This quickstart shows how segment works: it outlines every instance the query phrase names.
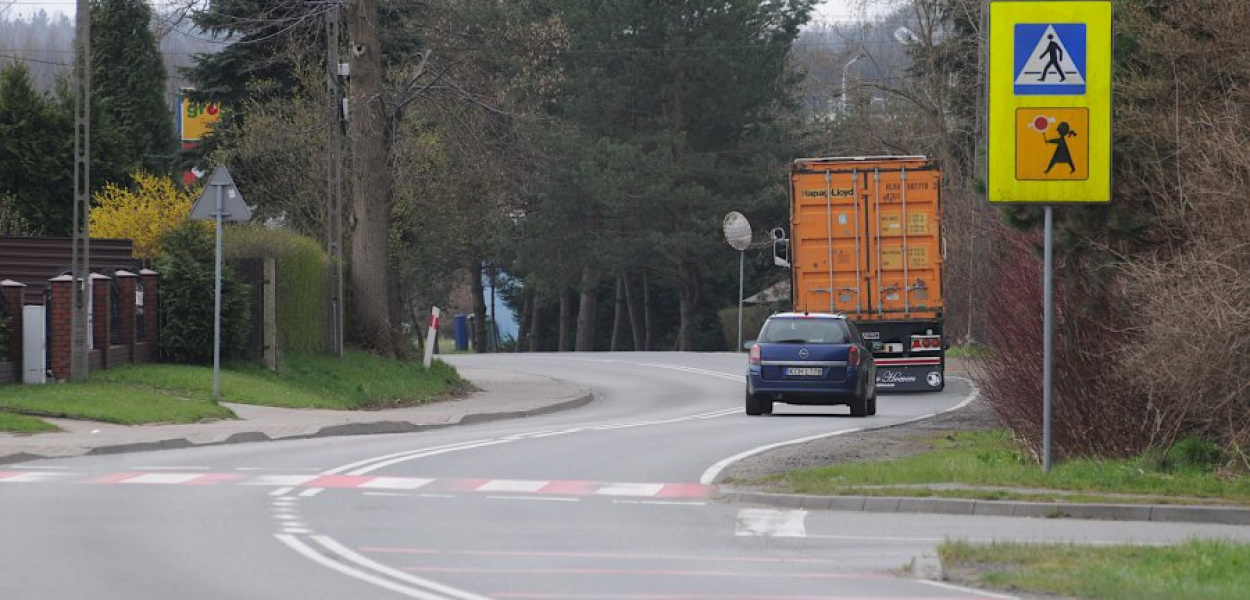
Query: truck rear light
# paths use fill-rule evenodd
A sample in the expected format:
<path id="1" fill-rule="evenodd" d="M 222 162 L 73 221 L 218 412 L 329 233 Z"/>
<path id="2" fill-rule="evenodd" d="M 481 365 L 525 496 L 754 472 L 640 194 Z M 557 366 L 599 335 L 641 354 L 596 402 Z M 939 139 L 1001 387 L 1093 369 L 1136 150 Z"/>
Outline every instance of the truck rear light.
<path id="1" fill-rule="evenodd" d="M 847 362 L 848 366 L 853 367 L 857 367 L 860 363 L 860 352 L 858 346 L 850 346 L 848 354 L 848 358 Z"/>
<path id="2" fill-rule="evenodd" d="M 761 353 L 760 346 L 757 344 L 751 347 L 749 354 L 749 364 L 756 365 L 761 365 Z"/>

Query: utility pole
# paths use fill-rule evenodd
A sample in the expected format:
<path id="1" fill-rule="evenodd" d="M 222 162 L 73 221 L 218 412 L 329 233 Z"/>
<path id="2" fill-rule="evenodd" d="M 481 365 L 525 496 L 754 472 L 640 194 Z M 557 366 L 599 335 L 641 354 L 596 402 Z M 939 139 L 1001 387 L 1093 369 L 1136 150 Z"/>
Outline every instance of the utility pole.
<path id="1" fill-rule="evenodd" d="M 70 381 L 85 382 L 88 377 L 88 295 L 91 289 L 89 239 L 90 187 L 90 81 L 91 63 L 90 40 L 90 6 L 88 0 L 77 0 L 75 73 L 76 93 L 75 101 L 74 196 L 73 231 L 71 266 L 73 281 L 71 299 L 72 305 Z"/>
<path id="2" fill-rule="evenodd" d="M 337 0 L 332 0 L 326 17 L 328 114 L 327 133 L 327 245 L 329 277 L 331 350 L 337 357 L 343 354 L 343 314 L 342 291 L 343 269 L 342 192 L 342 171 L 343 123 L 345 115 L 339 83 L 341 72 L 339 49 L 340 5 Z"/>

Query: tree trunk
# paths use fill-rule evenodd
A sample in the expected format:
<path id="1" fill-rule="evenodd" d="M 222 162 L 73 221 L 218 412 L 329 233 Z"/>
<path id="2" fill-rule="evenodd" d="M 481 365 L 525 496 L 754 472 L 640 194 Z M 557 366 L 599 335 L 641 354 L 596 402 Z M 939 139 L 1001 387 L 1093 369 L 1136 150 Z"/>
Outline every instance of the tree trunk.
<path id="1" fill-rule="evenodd" d="M 628 272 L 624 272 L 622 277 L 624 296 L 626 303 L 632 337 L 634 351 L 640 351 L 645 349 L 643 325 L 641 315 L 641 310 L 632 287 Z"/>
<path id="2" fill-rule="evenodd" d="M 562 352 L 568 351 L 568 343 L 569 333 L 572 328 L 572 323 L 573 319 L 572 310 L 573 298 L 571 289 L 565 288 L 560 291 L 558 338 L 557 351 Z"/>
<path id="3" fill-rule="evenodd" d="M 679 304 L 680 323 L 677 344 L 677 351 L 693 351 L 695 347 L 695 333 L 697 325 L 697 308 L 699 300 L 699 277 L 697 267 L 687 261 L 682 260 L 678 267 L 678 275 L 680 291 Z"/>
<path id="4" fill-rule="evenodd" d="M 391 216 L 391 180 L 389 175 L 385 132 L 387 123 L 385 108 L 380 100 L 382 83 L 381 50 L 377 32 L 378 14 L 377 0 L 360 0 L 348 5 L 347 17 L 351 48 L 349 59 L 351 69 L 349 139 L 353 160 L 352 173 L 352 222 L 350 267 L 352 330 L 355 343 L 382 356 L 394 356 L 391 296 L 388 289 L 389 247 L 389 231 Z"/>
<path id="5" fill-rule="evenodd" d="M 472 335 L 474 351 L 480 353 L 488 352 L 487 339 L 487 315 L 482 276 L 483 276 L 481 263 L 475 261 L 470 270 L 472 279 L 471 286 L 474 319 L 473 320 Z"/>
<path id="6" fill-rule="evenodd" d="M 580 298 L 574 351 L 583 352 L 589 352 L 594 350 L 597 316 L 597 303 L 598 269 L 588 265 L 583 267 L 580 282 Z"/>
<path id="7" fill-rule="evenodd" d="M 615 285 L 613 326 L 609 349 L 613 352 L 618 350 L 625 315 L 624 306 L 623 275 L 617 275 Z"/>
<path id="8" fill-rule="evenodd" d="M 542 316 L 542 295 L 536 290 L 534 294 L 532 309 L 531 327 L 529 337 L 529 352 L 539 352 L 542 348 L 541 338 Z"/>
<path id="9" fill-rule="evenodd" d="M 522 306 L 520 312 L 520 322 L 518 328 L 518 337 L 515 349 L 516 352 L 523 352 L 529 349 L 530 344 L 531 326 L 534 311 L 533 306 L 535 303 L 535 293 L 532 286 L 528 285 L 523 287 L 522 298 Z"/>

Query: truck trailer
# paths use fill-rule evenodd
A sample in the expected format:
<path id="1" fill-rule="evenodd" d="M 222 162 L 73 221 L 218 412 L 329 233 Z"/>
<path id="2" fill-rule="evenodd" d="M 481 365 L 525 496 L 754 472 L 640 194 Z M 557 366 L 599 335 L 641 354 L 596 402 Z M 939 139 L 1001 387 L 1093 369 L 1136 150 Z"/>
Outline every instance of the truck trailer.
<path id="1" fill-rule="evenodd" d="M 799 159 L 792 162 L 789 171 L 790 232 L 776 263 L 790 266 L 793 311 L 843 313 L 858 326 L 877 366 L 876 387 L 888 391 L 936 391 L 945 388 L 944 357 L 947 344 L 943 334 L 943 258 L 945 254 L 940 190 L 941 172 L 936 164 L 923 156 L 873 156 Z"/>

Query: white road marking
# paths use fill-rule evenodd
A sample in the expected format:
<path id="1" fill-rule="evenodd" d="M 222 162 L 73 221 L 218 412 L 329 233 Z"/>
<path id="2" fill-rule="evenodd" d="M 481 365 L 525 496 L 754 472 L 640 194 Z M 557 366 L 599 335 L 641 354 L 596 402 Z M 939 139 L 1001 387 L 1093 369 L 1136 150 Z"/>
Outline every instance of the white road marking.
<path id="1" fill-rule="evenodd" d="M 295 487 L 301 486 L 318 478 L 316 475 L 265 475 L 250 480 L 242 481 L 243 485 Z"/>
<path id="2" fill-rule="evenodd" d="M 977 589 L 960 586 L 943 582 L 925 579 L 913 579 L 912 581 L 948 590 L 969 594 L 973 597 L 982 597 L 993 598 L 1001 600 L 1020 600 L 1019 597 L 995 593 Z"/>
<path id="3" fill-rule="evenodd" d="M 276 497 L 284 496 L 294 490 L 290 487 L 281 487 L 270 492 L 270 495 Z"/>
<path id="4" fill-rule="evenodd" d="M 139 471 L 177 471 L 200 470 L 208 471 L 211 468 L 207 466 L 134 466 L 129 468 L 130 470 Z"/>
<path id="5" fill-rule="evenodd" d="M 435 481 L 434 479 L 420 478 L 378 477 L 370 481 L 360 484 L 357 488 L 376 489 L 387 489 L 410 490 L 419 488 Z"/>
<path id="6" fill-rule="evenodd" d="M 68 469 L 68 467 L 62 466 L 45 466 L 23 465 L 8 465 L 4 467 L 8 469 L 31 470 L 63 470 Z"/>
<path id="7" fill-rule="evenodd" d="M 594 491 L 594 495 L 629 496 L 653 496 L 659 493 L 663 488 L 664 484 L 626 483 L 610 483 L 601 487 Z"/>
<path id="8" fill-rule="evenodd" d="M 0 483 L 15 483 L 46 482 L 53 481 L 64 476 L 62 473 L 48 472 L 30 472 L 4 477 L 0 477 Z"/>
<path id="9" fill-rule="evenodd" d="M 301 492 L 299 495 L 301 497 L 312 497 L 317 495 L 324 491 L 324 488 L 311 488 Z"/>
<path id="10" fill-rule="evenodd" d="M 326 536 L 315 535 L 311 538 L 327 550 L 341 558 L 373 571 L 421 588 L 430 592 L 461 600 L 490 600 L 490 598 L 478 595 L 429 580 L 381 564 L 355 552 Z"/>
<path id="11" fill-rule="evenodd" d="M 949 379 L 960 379 L 966 381 L 973 391 L 961 402 L 955 406 L 945 410 L 897 422 L 889 423 L 874 427 L 848 429 L 770 444 L 747 450 L 717 462 L 707 469 L 700 478 L 700 483 L 706 485 L 713 485 L 720 473 L 730 465 L 751 456 L 777 448 L 799 444 L 824 438 L 891 427 L 923 420 L 962 408 L 974 401 L 979 395 L 979 390 L 971 380 L 953 377 Z"/>
<path id="12" fill-rule="evenodd" d="M 797 538 L 807 537 L 804 523 L 807 512 L 799 510 L 741 509 L 737 517 L 736 536 L 780 537 Z"/>
<path id="13" fill-rule="evenodd" d="M 535 481 L 494 479 L 478 487 L 475 491 L 482 492 L 537 492 L 550 483 L 549 481 Z"/>
<path id="14" fill-rule="evenodd" d="M 277 539 L 304 557 L 325 567 L 361 581 L 375 585 L 411 598 L 416 598 L 420 600 L 445 600 L 440 596 L 402 585 L 345 565 L 334 559 L 324 556 L 307 545 L 299 538 L 294 535 L 286 534 L 277 534 Z"/>
<path id="15" fill-rule="evenodd" d="M 612 500 L 613 504 L 644 505 L 679 506 L 706 506 L 708 503 L 702 502 L 661 501 L 647 500 Z"/>

